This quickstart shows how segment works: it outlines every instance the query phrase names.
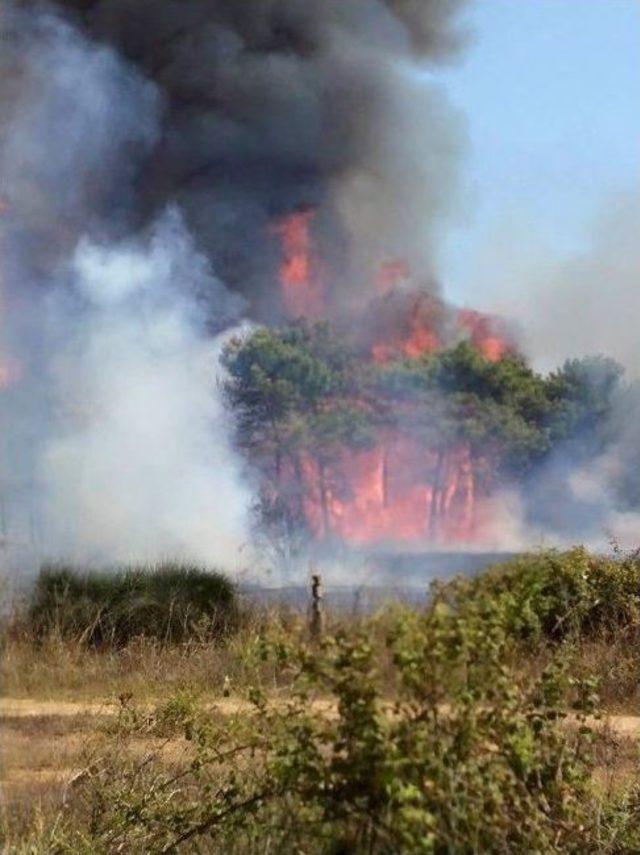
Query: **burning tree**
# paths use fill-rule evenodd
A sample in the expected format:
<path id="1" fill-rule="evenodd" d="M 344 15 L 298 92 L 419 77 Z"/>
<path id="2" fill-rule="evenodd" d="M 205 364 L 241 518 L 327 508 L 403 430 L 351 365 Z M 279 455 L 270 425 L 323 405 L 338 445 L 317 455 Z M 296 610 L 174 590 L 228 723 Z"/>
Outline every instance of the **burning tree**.
<path id="1" fill-rule="evenodd" d="M 616 367 L 605 360 L 600 364 L 607 379 L 595 392 L 587 363 L 573 362 L 547 378 L 533 371 L 520 355 L 509 351 L 494 359 L 468 340 L 440 350 L 408 355 L 400 351 L 381 361 L 352 334 L 341 334 L 326 322 L 311 324 L 301 321 L 276 329 L 260 329 L 229 344 L 224 358 L 229 377 L 225 391 L 236 418 L 238 442 L 260 474 L 262 485 L 262 509 L 269 524 L 286 518 L 288 528 L 302 527 L 317 540 L 336 539 L 357 545 L 388 541 L 481 543 L 487 534 L 486 504 L 497 486 L 525 479 L 557 445 L 576 435 L 577 423 L 600 423 L 619 377 Z"/>

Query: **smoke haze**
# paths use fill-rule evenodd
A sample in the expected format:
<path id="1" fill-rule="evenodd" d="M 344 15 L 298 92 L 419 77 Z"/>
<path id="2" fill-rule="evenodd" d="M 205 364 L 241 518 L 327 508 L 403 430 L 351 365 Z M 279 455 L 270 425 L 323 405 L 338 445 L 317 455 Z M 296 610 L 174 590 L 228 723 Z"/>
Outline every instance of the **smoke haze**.
<path id="1" fill-rule="evenodd" d="M 633 320 L 640 313 L 640 246 L 637 239 L 640 228 L 640 187 L 610 196 L 604 200 L 591 225 L 582 252 L 564 256 L 553 246 L 535 242 L 529 224 L 523 223 L 497 230 L 476 264 L 478 298 L 486 308 L 513 318 L 518 323 L 520 344 L 526 354 L 539 369 L 550 370 L 567 359 L 600 353 L 616 358 L 625 368 L 629 377 L 639 377 L 638 340 Z"/>
<path id="2" fill-rule="evenodd" d="M 478 295 L 486 308 L 512 318 L 518 325 L 520 347 L 538 370 L 549 371 L 563 364 L 565 360 L 601 354 L 617 360 L 625 370 L 625 383 L 613 401 L 613 408 L 607 428 L 608 444 L 604 452 L 579 465 L 569 449 L 550 460 L 528 488 L 535 519 L 520 524 L 524 544 L 534 536 L 552 543 L 585 539 L 602 548 L 609 537 L 627 548 L 636 548 L 640 534 L 640 515 L 629 507 L 629 498 L 637 505 L 640 476 L 638 465 L 640 398 L 640 369 L 638 337 L 634 321 L 640 314 L 640 248 L 637 237 L 640 227 L 640 194 L 636 191 L 620 192 L 605 199 L 593 222 L 584 249 L 572 256 L 563 256 L 552 246 L 536 244 L 525 223 L 505 228 L 486 248 L 476 267 Z"/>
<path id="3" fill-rule="evenodd" d="M 217 381 L 219 352 L 224 338 L 211 336 L 236 322 L 244 305 L 216 277 L 207 258 L 196 247 L 177 208 L 165 210 L 136 234 L 129 228 L 133 175 L 158 139 L 162 103 L 156 89 L 107 48 L 89 42 L 49 12 L 4 5 L 0 18 L 0 116 L 0 158 L 3 380 L 2 411 L 2 524 L 9 544 L 48 556 L 100 561 L 156 559 L 180 556 L 233 567 L 246 540 L 249 496 L 231 448 Z"/>
<path id="4" fill-rule="evenodd" d="M 557 364 L 567 357 L 583 356 L 594 352 L 607 354 L 621 362 L 634 379 L 640 376 L 638 337 L 633 318 L 640 317 L 640 245 L 638 241 L 640 230 L 640 192 L 629 192 L 608 200 L 593 225 L 590 245 L 578 257 L 553 263 L 544 280 L 531 285 L 531 302 L 537 301 L 536 309 L 527 314 L 526 346 L 537 363 L 552 360 Z"/>

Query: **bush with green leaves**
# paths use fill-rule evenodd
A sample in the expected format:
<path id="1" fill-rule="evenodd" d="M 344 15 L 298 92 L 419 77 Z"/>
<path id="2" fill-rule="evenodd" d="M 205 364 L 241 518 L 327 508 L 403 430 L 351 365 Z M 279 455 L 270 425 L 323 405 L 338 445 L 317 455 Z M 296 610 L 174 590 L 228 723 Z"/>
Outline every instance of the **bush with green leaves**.
<path id="1" fill-rule="evenodd" d="M 327 638 L 318 647 L 264 643 L 264 654 L 288 665 L 293 676 L 292 692 L 282 701 L 254 692 L 247 707 L 231 717 L 181 701 L 164 705 L 154 714 L 124 710 L 118 751 L 93 763 L 58 829 L 53 852 L 263 852 L 271 849 L 294 853 L 385 853 L 570 852 L 601 851 L 608 836 L 590 789 L 592 731 L 588 724 L 597 704 L 590 681 L 574 682 L 558 662 L 538 676 L 523 676 L 507 665 L 511 644 L 501 608 L 481 597 L 462 615 L 441 602 L 421 615 L 401 609 L 386 618 L 383 646 L 371 645 L 376 623 Z M 182 735 L 180 762 L 162 763 L 163 757 L 123 760 L 125 739 L 166 732 L 167 722 Z M 389 666 L 395 680 L 389 692 Z"/>
<path id="2" fill-rule="evenodd" d="M 505 616 L 507 631 L 514 636 L 535 642 L 543 639 L 558 641 L 569 638 L 583 639 L 604 634 L 618 634 L 622 631 L 633 633 L 640 629 L 640 557 L 636 554 L 625 555 L 618 553 L 608 556 L 593 554 L 581 546 L 565 552 L 552 550 L 523 555 L 489 570 L 473 578 L 459 578 L 443 584 L 436 584 L 433 589 L 434 598 L 463 613 L 479 598 L 487 598 L 498 605 Z"/>
<path id="3" fill-rule="evenodd" d="M 140 635 L 169 643 L 179 642 L 189 638 L 213 638 L 223 636 L 237 624 L 239 613 L 235 586 L 225 575 L 195 565 L 167 562 L 154 565 L 141 565 L 99 570 L 89 570 L 59 565 L 44 566 L 35 582 L 28 605 L 28 622 L 31 630 L 38 638 L 57 634 L 64 639 L 75 639 L 97 646 L 109 645 L 122 646 Z"/>

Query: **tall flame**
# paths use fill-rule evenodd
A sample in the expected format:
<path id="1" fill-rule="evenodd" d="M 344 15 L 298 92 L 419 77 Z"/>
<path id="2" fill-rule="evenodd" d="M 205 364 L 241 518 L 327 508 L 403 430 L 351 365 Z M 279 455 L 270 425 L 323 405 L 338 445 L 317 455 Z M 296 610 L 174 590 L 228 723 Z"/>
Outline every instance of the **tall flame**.
<path id="1" fill-rule="evenodd" d="M 311 224 L 314 212 L 310 210 L 303 210 L 292 213 L 281 218 L 273 225 L 273 232 L 280 238 L 282 255 L 279 273 L 284 311 L 289 318 L 305 317 L 318 318 L 322 316 L 324 311 L 323 294 L 318 272 L 314 267 L 312 252 Z"/>

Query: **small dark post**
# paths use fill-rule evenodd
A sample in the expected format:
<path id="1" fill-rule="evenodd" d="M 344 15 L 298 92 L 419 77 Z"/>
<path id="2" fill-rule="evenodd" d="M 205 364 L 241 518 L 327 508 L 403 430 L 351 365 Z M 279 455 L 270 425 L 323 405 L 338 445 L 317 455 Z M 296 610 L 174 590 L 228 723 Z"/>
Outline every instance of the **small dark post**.
<path id="1" fill-rule="evenodd" d="M 323 628 L 322 591 L 322 584 L 321 575 L 317 574 L 312 574 L 311 581 L 311 593 L 312 597 L 311 601 L 310 618 L 310 633 L 313 640 L 319 640 L 322 635 Z"/>

